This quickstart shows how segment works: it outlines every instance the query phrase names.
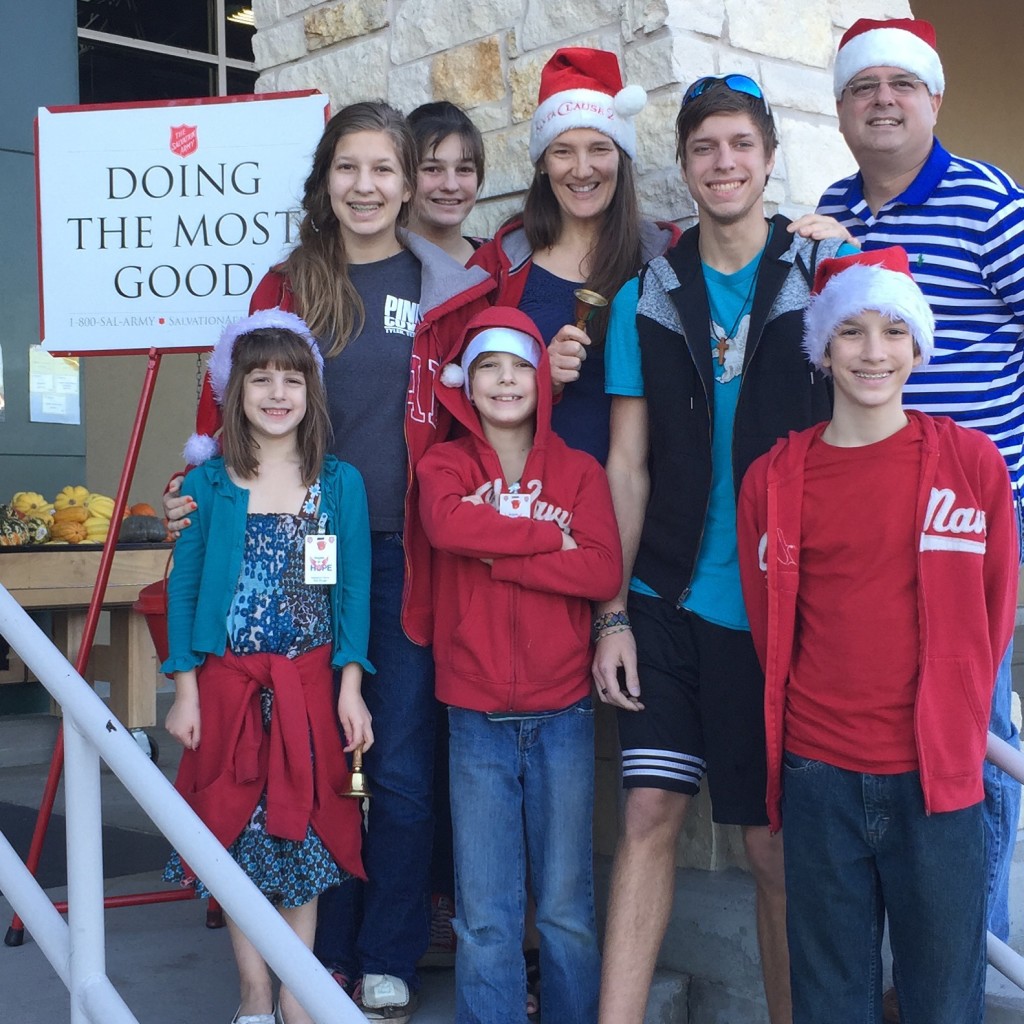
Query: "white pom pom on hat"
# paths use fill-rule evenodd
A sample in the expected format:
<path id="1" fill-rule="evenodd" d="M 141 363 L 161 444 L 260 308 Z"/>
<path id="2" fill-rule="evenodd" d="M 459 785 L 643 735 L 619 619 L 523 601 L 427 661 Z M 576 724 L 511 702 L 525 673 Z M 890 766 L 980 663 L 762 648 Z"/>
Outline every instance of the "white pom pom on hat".
<path id="1" fill-rule="evenodd" d="M 647 101 L 647 94 L 643 87 L 634 84 L 626 86 L 615 95 L 613 103 L 616 113 L 623 117 L 632 117 L 639 113 L 645 108 Z"/>
<path id="2" fill-rule="evenodd" d="M 561 134 L 575 128 L 592 128 L 608 136 L 631 158 L 636 159 L 636 131 L 631 119 L 643 109 L 647 101 L 647 93 L 638 84 L 624 87 L 617 57 L 609 51 L 583 47 L 568 47 L 557 50 L 542 69 L 537 108 L 532 119 L 529 152 L 531 161 L 536 164 L 548 146 Z"/>

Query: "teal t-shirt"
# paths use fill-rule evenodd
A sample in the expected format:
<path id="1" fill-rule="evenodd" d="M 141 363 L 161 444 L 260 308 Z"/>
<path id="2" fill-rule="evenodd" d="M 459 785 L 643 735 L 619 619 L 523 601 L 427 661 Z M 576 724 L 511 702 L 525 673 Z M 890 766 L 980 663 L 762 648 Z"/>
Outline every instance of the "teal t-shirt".
<path id="1" fill-rule="evenodd" d="M 707 620 L 728 628 L 749 629 L 740 583 L 736 534 L 736 509 L 732 461 L 733 428 L 740 387 L 754 283 L 761 254 L 734 274 L 723 274 L 702 263 L 716 333 L 733 336 L 720 365 L 717 338 L 709 331 L 716 380 L 712 429 L 712 480 L 704 531 L 690 587 L 682 606 Z M 628 397 L 644 397 L 644 391 L 636 313 L 639 296 L 639 278 L 627 282 L 613 299 L 605 347 L 606 393 Z M 630 590 L 649 596 L 660 596 L 639 578 L 631 578 Z M 859 250 L 844 243 L 836 254 L 843 257 Z"/>
<path id="2" fill-rule="evenodd" d="M 736 529 L 736 508 L 732 456 L 733 430 L 749 327 L 754 281 L 760 260 L 760 254 L 734 274 L 723 274 L 706 265 L 702 265 L 715 327 L 709 338 L 716 380 L 713 403 L 711 487 L 703 534 L 689 591 L 682 603 L 684 608 L 715 624 L 731 629 L 749 629 L 740 581 Z M 719 359 L 718 340 L 719 336 L 728 336 L 729 343 Z"/>
<path id="3" fill-rule="evenodd" d="M 761 255 L 732 275 L 722 274 L 704 264 L 703 268 L 714 318 L 724 333 L 736 330 L 721 367 L 717 358 L 717 339 L 708 333 L 716 374 L 712 431 L 712 481 L 704 532 L 690 588 L 682 606 L 711 622 L 733 629 L 749 629 L 740 585 L 736 536 L 736 509 L 732 473 L 732 439 L 751 304 L 751 288 Z M 613 302 L 606 340 L 606 390 L 613 395 L 642 397 L 644 393 L 636 315 L 639 287 L 638 278 L 624 285 Z M 629 589 L 651 596 L 658 596 L 646 583 L 633 576 Z"/>

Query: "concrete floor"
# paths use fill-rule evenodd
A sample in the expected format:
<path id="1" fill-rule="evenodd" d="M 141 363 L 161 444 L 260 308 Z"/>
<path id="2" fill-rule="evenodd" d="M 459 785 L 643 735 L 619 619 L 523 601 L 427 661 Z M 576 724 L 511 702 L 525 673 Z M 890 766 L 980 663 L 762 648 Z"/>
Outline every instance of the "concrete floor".
<path id="1" fill-rule="evenodd" d="M 228 1024 L 237 1006 L 237 977 L 226 931 L 205 929 L 205 904 L 197 900 L 177 903 L 111 910 L 106 913 L 108 971 L 114 984 L 142 1024 Z M 0 947 L 0 1024 L 57 1024 L 70 1018 L 68 992 L 30 936 L 24 945 L 16 948 Z M 0 798 L 27 807 L 38 807 L 46 774 L 46 757 L 57 725 L 48 715 L 0 718 Z M 449 1024 L 454 1018 L 454 980 L 452 970 L 424 971 L 421 1007 L 413 1024 Z M 102 777 L 104 822 L 118 827 L 149 832 L 154 828 L 115 776 L 105 769 Z M 988 1017 L 995 1024 L 1020 1024 L 1024 1019 L 1024 996 L 990 969 Z M 107 894 L 137 893 L 166 888 L 157 871 L 107 880 Z M 178 747 L 161 728 L 148 730 L 160 747 L 159 766 L 170 780 L 176 771 Z M 668 990 L 679 983 L 680 974 L 665 978 L 666 994 L 653 991 L 648 1021 L 675 1019 L 665 1016 L 673 997 Z M 1024 841 L 1018 845 L 1014 874 L 1014 894 L 1024 893 Z M 726 884 L 736 872 L 710 875 L 696 882 L 702 891 Z M 9 904 L 0 895 L 0 934 L 6 931 L 12 914 Z M 159 696 L 161 722 L 170 696 L 165 692 Z M 52 899 L 63 898 L 63 888 L 47 890 Z M 63 792 L 56 801 L 55 812 L 63 813 Z M 725 1015 L 728 1024 L 749 1024 Z M 1018 902 L 1013 909 L 1018 919 L 1024 914 Z M 749 893 L 732 899 L 749 902 Z M 1015 944 L 1020 944 L 1019 919 Z M 599 878 L 608 866 L 602 863 Z"/>
<path id="2" fill-rule="evenodd" d="M 226 929 L 210 930 L 205 927 L 205 902 L 190 900 L 184 902 L 107 910 L 106 915 L 107 970 L 112 981 L 141 1024 L 229 1024 L 238 1004 L 237 975 Z M 21 947 L 0 946 L 0 1024 L 57 1024 L 70 1018 L 69 994 L 38 946 L 28 936 Z M 10 764 L 21 756 L 28 758 L 44 744 L 51 747 L 55 721 L 43 715 L 20 720 L 17 731 L 0 728 L 0 792 L 4 801 L 38 808 L 45 781 L 47 764 Z M 415 1024 L 449 1024 L 454 1018 L 454 978 L 452 969 L 424 971 L 421 1008 L 415 1016 Z M 154 827 L 111 771 L 102 770 L 103 814 L 106 824 L 152 832 Z M 158 871 L 107 880 L 105 892 L 110 896 L 168 889 Z M 166 777 L 173 779 L 178 759 L 177 746 L 162 729 L 149 730 L 160 747 L 159 765 Z M 9 904 L 0 893 L 0 935 L 6 932 L 13 914 Z M 54 901 L 64 898 L 64 888 L 46 890 Z M 54 808 L 57 813 L 64 813 L 62 788 Z"/>

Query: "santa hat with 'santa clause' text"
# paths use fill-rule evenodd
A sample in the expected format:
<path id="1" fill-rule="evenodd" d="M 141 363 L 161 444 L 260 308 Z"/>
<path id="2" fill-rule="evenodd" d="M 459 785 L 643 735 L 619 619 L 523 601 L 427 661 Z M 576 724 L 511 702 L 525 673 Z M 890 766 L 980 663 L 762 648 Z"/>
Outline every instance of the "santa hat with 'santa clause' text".
<path id="1" fill-rule="evenodd" d="M 187 441 L 183 453 L 186 462 L 191 466 L 200 465 L 219 453 L 219 446 L 215 436 L 223 424 L 221 408 L 231 371 L 233 350 L 238 340 L 255 331 L 268 328 L 284 329 L 298 335 L 309 345 L 322 379 L 323 369 L 323 358 L 314 338 L 305 322 L 296 314 L 276 308 L 258 311 L 243 319 L 227 325 L 223 330 L 210 356 L 199 399 L 196 417 L 196 430 Z"/>
<path id="2" fill-rule="evenodd" d="M 924 82 L 932 95 L 943 94 L 945 86 L 944 73 L 936 45 L 936 35 L 933 25 L 925 20 L 912 18 L 881 20 L 862 18 L 855 22 L 841 38 L 834 66 L 834 95 L 838 101 L 844 89 L 858 73 L 872 67 L 895 67 L 914 74 Z"/>
<path id="3" fill-rule="evenodd" d="M 617 57 L 610 51 L 581 47 L 558 49 L 542 69 L 537 108 L 532 119 L 529 149 L 530 162 L 536 164 L 548 146 L 562 133 L 575 128 L 592 128 L 608 136 L 632 158 L 636 159 L 636 133 L 632 118 L 643 109 L 647 101 L 646 91 L 638 85 L 624 87 Z"/>
<path id="4" fill-rule="evenodd" d="M 900 320 L 906 323 L 920 352 L 922 366 L 928 362 L 934 350 L 934 318 L 928 302 L 911 275 L 908 256 L 903 247 L 894 246 L 822 261 L 817 266 L 811 300 L 805 310 L 803 348 L 813 366 L 828 375 L 824 360 L 827 347 L 840 324 L 866 310 L 874 310 L 894 321 Z"/>

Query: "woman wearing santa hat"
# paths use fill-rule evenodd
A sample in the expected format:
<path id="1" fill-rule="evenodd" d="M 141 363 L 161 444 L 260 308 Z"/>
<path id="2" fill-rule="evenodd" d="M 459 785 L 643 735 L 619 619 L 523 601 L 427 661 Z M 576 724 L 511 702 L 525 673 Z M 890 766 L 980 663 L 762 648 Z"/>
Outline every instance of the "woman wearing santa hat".
<path id="1" fill-rule="evenodd" d="M 633 117 L 646 105 L 646 94 L 640 86 L 624 86 L 616 54 L 602 50 L 578 47 L 558 49 L 542 70 L 537 110 L 532 119 L 528 152 L 535 169 L 523 211 L 502 226 L 493 240 L 479 249 L 469 264 L 482 266 L 499 282 L 495 303 L 516 306 L 531 316 L 548 343 L 553 384 L 563 396 L 554 409 L 552 427 L 571 446 L 588 451 L 604 463 L 608 449 L 610 400 L 604 395 L 604 364 L 600 354 L 607 322 L 607 306 L 596 312 L 584 332 L 575 326 L 575 291 L 584 287 L 608 299 L 648 261 L 664 253 L 680 235 L 676 226 L 641 219 L 632 170 L 637 148 Z"/>

